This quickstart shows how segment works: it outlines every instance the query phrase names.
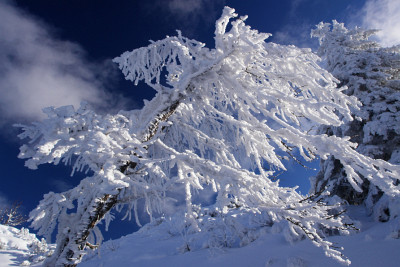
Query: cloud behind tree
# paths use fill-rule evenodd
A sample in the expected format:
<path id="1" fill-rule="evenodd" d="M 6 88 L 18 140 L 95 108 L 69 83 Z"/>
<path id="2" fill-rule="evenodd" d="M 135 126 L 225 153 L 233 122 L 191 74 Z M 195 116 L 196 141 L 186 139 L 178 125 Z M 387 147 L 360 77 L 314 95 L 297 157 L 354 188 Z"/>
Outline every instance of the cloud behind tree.
<path id="1" fill-rule="evenodd" d="M 111 62 L 102 62 L 95 64 L 86 59 L 85 51 L 78 45 L 74 43 L 57 39 L 53 31 L 48 25 L 25 12 L 6 2 L 0 2 L 0 9 L 0 68 L 0 118 L 3 123 L 24 120 L 35 120 L 43 117 L 42 108 L 49 106 L 59 106 L 71 104 L 78 106 L 83 99 L 95 106 L 108 107 L 110 102 L 110 95 L 106 92 L 104 84 L 112 75 L 112 71 L 105 71 L 106 68 L 110 69 Z"/>
<path id="2" fill-rule="evenodd" d="M 396 0 L 368 0 L 363 8 L 361 13 L 362 19 L 362 26 L 366 28 L 378 29 L 380 31 L 377 35 L 380 43 L 384 46 L 391 46 L 400 44 L 400 1 Z"/>

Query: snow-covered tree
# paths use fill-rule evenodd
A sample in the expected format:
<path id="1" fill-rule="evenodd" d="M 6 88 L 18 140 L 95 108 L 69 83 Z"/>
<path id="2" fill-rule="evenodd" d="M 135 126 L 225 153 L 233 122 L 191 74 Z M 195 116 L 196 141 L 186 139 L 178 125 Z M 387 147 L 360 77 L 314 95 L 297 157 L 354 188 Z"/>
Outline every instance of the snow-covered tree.
<path id="1" fill-rule="evenodd" d="M 49 235 L 58 224 L 57 248 L 52 257 L 45 262 L 49 266 L 74 266 L 79 262 L 87 247 L 94 248 L 90 241 L 92 234 L 100 235 L 96 225 L 104 219 L 107 225 L 112 218 L 110 210 L 127 206 L 127 218 L 133 213 L 139 225 L 138 206 L 142 203 L 153 224 L 169 226 L 169 234 L 183 234 L 186 238 L 182 251 L 214 246 L 238 246 L 247 244 L 269 229 L 282 230 L 289 241 L 294 241 L 307 237 L 324 249 L 326 254 L 344 263 L 350 263 L 339 250 L 323 238 L 329 230 L 346 233 L 349 223 L 345 217 L 328 213 L 328 207 L 298 194 L 294 188 L 284 188 L 271 180 L 277 170 L 285 170 L 284 161 L 296 148 L 303 159 L 310 160 L 319 157 L 326 159 L 331 155 L 340 160 L 349 175 L 347 179 L 358 190 L 362 181 L 360 174 L 389 195 L 399 195 L 399 189 L 392 181 L 400 177 L 400 167 L 381 160 L 372 159 L 357 152 L 348 138 L 324 135 L 312 130 L 315 125 L 341 125 L 343 120 L 352 120 L 350 107 L 357 107 L 357 98 L 345 96 L 336 85 L 336 79 L 316 63 L 320 59 L 310 50 L 264 42 L 269 35 L 252 29 L 244 23 L 246 17 L 237 17 L 233 9 L 226 7 L 216 24 L 215 37 L 215 48 L 207 48 L 203 43 L 185 38 L 180 33 L 124 54 L 115 59 L 127 79 L 137 84 L 142 81 L 158 92 L 141 110 L 122 111 L 115 115 L 98 115 L 84 104 L 77 110 L 70 106 L 46 109 L 47 119 L 22 128 L 21 138 L 29 138 L 30 142 L 22 146 L 19 157 L 27 159 L 26 166 L 33 169 L 44 163 L 59 163 L 72 164 L 73 171 L 87 171 L 90 175 L 68 192 L 46 194 L 38 206 L 31 214 L 32 226 L 39 230 L 39 234 Z M 179 209 L 172 214 L 168 213 L 172 205 Z"/>
<path id="2" fill-rule="evenodd" d="M 0 208 L 0 224 L 8 226 L 16 226 L 24 223 L 27 221 L 27 217 L 22 214 L 20 210 L 21 204 L 21 202 L 15 202 L 9 207 Z"/>
<path id="3" fill-rule="evenodd" d="M 354 111 L 355 120 L 349 122 L 339 127 L 325 126 L 321 128 L 321 133 L 338 136 L 351 136 L 350 140 L 358 145 L 356 150 L 362 154 L 377 159 L 381 159 L 394 164 L 400 164 L 400 46 L 389 48 L 382 48 L 375 42 L 369 39 L 377 30 L 364 30 L 360 28 L 349 30 L 341 23 L 334 21 L 332 25 L 328 23 L 321 23 L 311 32 L 313 36 L 319 38 L 320 44 L 319 53 L 325 61 L 327 70 L 340 80 L 341 85 L 349 87 L 343 92 L 348 95 L 357 97 L 363 105 L 360 109 Z M 365 204 L 369 211 L 377 221 L 387 221 L 399 216 L 399 199 L 387 194 L 380 187 L 361 176 L 363 181 L 361 187 L 362 191 L 353 187 L 347 180 L 347 172 L 339 160 L 332 156 L 327 160 L 322 161 L 321 170 L 314 179 L 312 189 L 314 193 L 326 190 L 330 191 L 332 196 L 338 196 L 350 204 Z M 398 185 L 398 180 L 394 179 L 393 184 Z"/>

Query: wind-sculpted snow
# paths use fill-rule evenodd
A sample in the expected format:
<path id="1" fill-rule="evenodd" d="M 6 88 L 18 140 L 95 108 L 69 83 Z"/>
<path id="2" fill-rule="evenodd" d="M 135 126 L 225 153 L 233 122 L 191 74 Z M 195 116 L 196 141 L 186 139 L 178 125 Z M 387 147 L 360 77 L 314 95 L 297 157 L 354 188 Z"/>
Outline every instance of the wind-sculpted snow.
<path id="1" fill-rule="evenodd" d="M 299 240 L 306 237 L 325 250 L 326 254 L 345 264 L 350 263 L 332 243 L 324 239 L 327 229 L 345 234 L 352 225 L 344 216 L 328 214 L 329 207 L 310 198 L 305 199 L 292 188 L 283 188 L 270 179 L 278 169 L 285 169 L 283 155 L 297 149 L 305 160 L 332 155 L 340 159 L 349 174 L 349 180 L 359 191 L 360 173 L 390 195 L 399 195 L 399 189 L 391 184 L 393 179 L 400 177 L 400 168 L 383 161 L 374 160 L 357 153 L 348 139 L 318 134 L 312 127 L 325 124 L 339 126 L 343 123 L 341 119 L 352 120 L 350 107 L 357 108 L 358 102 L 355 97 L 348 97 L 337 88 L 335 78 L 316 64 L 319 58 L 309 50 L 264 42 L 268 35 L 252 29 L 244 23 L 246 17 L 238 18 L 233 9 L 226 7 L 216 25 L 214 49 L 206 48 L 204 44 L 176 35 L 123 54 L 115 60 L 127 78 L 137 83 L 143 81 L 158 92 L 141 110 L 123 111 L 116 115 L 100 116 L 83 105 L 76 111 L 71 107 L 53 108 L 47 109 L 48 119 L 30 126 L 22 126 L 23 132 L 20 137 L 32 140 L 21 148 L 20 158 L 27 158 L 27 167 L 34 168 L 41 164 L 62 162 L 73 165 L 73 170 L 85 170 L 93 174 L 86 178 L 75 188 L 60 194 L 48 193 L 31 215 L 32 225 L 43 234 L 52 232 L 58 222 L 57 250 L 45 264 L 70 266 L 79 263 L 86 247 L 95 248 L 89 241 L 92 232 L 99 233 L 95 225 L 105 218 L 109 222 L 111 209 L 128 205 L 126 216 L 130 217 L 132 208 L 139 225 L 138 201 L 142 200 L 150 219 L 173 216 L 166 207 L 175 200 L 175 207 L 181 207 L 180 229 L 195 238 L 215 231 L 213 225 L 224 218 L 234 223 L 239 211 L 242 217 L 267 216 L 269 221 L 258 228 L 279 224 L 286 225 L 291 240 Z M 250 230 L 244 230 L 233 235 L 243 245 L 248 243 Z M 210 190 L 214 201 L 205 205 L 205 196 L 210 196 Z M 216 212 L 214 218 L 208 211 Z"/>

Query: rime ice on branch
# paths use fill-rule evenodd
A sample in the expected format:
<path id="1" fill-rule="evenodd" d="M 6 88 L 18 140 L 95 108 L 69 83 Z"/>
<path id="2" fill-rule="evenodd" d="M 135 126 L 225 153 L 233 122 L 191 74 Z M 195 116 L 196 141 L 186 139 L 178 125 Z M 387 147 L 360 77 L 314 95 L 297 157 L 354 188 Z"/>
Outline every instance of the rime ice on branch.
<path id="1" fill-rule="evenodd" d="M 34 170 L 39 164 L 64 162 L 72 165 L 74 170 L 89 170 L 94 174 L 84 179 L 77 187 L 60 194 L 48 193 L 31 215 L 32 225 L 43 234 L 52 233 L 58 221 L 57 250 L 46 264 L 52 266 L 56 265 L 73 266 L 80 262 L 86 247 L 95 248 L 89 241 L 92 232 L 98 233 L 96 225 L 102 220 L 110 221 L 110 209 L 128 205 L 127 217 L 133 213 L 138 222 L 138 200 L 144 200 L 144 209 L 152 219 L 163 214 L 168 217 L 166 203 L 173 197 L 179 202 L 183 192 L 183 213 L 174 217 L 181 219 L 180 230 L 195 236 L 208 235 L 213 241 L 207 246 L 224 246 L 245 245 L 264 233 L 263 228 L 276 224 L 284 225 L 290 242 L 308 237 L 328 255 L 346 264 L 350 263 L 332 244 L 324 239 L 327 228 L 347 232 L 345 217 L 328 215 L 326 206 L 306 200 L 291 188 L 283 188 L 270 179 L 278 169 L 284 170 L 284 155 L 297 148 L 305 160 L 333 155 L 341 161 L 350 175 L 349 179 L 355 188 L 359 190 L 359 173 L 366 177 L 380 177 L 370 180 L 389 194 L 398 195 L 400 190 L 391 183 L 400 176 L 400 168 L 383 161 L 374 160 L 356 152 L 348 139 L 316 133 L 310 127 L 323 124 L 338 126 L 342 124 L 341 118 L 352 120 L 350 107 L 357 107 L 357 99 L 344 95 L 336 85 L 336 79 L 316 64 L 319 58 L 309 50 L 265 42 L 269 35 L 252 29 L 244 23 L 246 17 L 238 18 L 233 9 L 226 7 L 221 17 L 216 23 L 215 48 L 210 49 L 200 42 L 183 37 L 179 31 L 177 36 L 169 37 L 124 54 L 114 60 L 127 78 L 136 84 L 142 81 L 157 91 L 157 95 L 140 110 L 122 111 L 116 115 L 101 116 L 83 106 L 76 111 L 71 107 L 47 109 L 48 119 L 29 126 L 22 126 L 23 132 L 20 137 L 32 140 L 21 148 L 20 158 L 28 159 L 26 165 Z M 259 222 L 239 228 L 239 218 L 245 216 L 249 222 L 256 218 Z M 216 233 L 222 228 L 229 237 L 233 242 L 221 241 Z M 208 196 L 215 193 L 214 202 L 205 205 L 204 196 Z M 184 245 L 186 250 L 196 249 L 196 242 Z"/>

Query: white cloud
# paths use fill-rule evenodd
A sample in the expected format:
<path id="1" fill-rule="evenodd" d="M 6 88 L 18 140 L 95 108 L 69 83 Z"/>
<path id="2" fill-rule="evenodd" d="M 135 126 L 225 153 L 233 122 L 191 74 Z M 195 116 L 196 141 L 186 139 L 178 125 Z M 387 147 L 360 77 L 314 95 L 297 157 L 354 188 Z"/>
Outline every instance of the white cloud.
<path id="1" fill-rule="evenodd" d="M 307 7 L 311 7 L 317 4 L 317 1 L 301 0 L 294 0 L 290 2 L 290 6 L 285 16 L 287 22 L 281 25 L 278 31 L 274 32 L 272 36 L 271 41 L 284 45 L 294 45 L 298 47 L 305 48 L 316 48 L 317 44 L 316 40 L 310 38 L 310 32 L 313 26 L 314 26 L 308 17 L 303 16 L 301 9 Z"/>
<path id="2" fill-rule="evenodd" d="M 182 14 L 183 13 L 185 14 L 190 13 L 201 10 L 203 5 L 201 0 L 172 0 L 167 2 L 168 8 L 174 13 Z"/>
<path id="3" fill-rule="evenodd" d="M 389 46 L 396 45 L 400 44 L 400 0 L 368 0 L 364 6 L 362 10 L 362 25 L 364 28 L 377 29 L 381 30 L 377 35 L 380 42 L 383 46 Z"/>
<path id="4" fill-rule="evenodd" d="M 294 45 L 298 47 L 305 48 L 317 48 L 317 41 L 311 38 L 310 37 L 310 33 L 312 25 L 306 22 L 299 22 L 296 24 L 290 25 L 286 25 L 282 26 L 278 32 L 273 33 L 271 40 L 276 43 L 286 45 Z"/>
<path id="5" fill-rule="evenodd" d="M 0 211 L 5 208 L 9 206 L 10 204 L 7 198 L 0 192 Z"/>
<path id="6" fill-rule="evenodd" d="M 63 179 L 58 179 L 60 180 L 52 180 L 50 183 L 52 187 L 53 187 L 55 192 L 64 192 L 74 187 Z"/>
<path id="7" fill-rule="evenodd" d="M 72 104 L 79 107 L 80 102 L 85 100 L 94 105 L 107 107 L 110 100 L 104 89 L 103 83 L 107 78 L 102 64 L 89 63 L 85 58 L 85 53 L 81 47 L 71 42 L 58 40 L 52 36 L 48 26 L 12 5 L 2 1 L 0 6 L 0 118 L 2 123 L 23 120 L 35 120 L 43 117 L 41 109 L 48 106 L 58 106 Z"/>
<path id="8" fill-rule="evenodd" d="M 157 0 L 155 6 L 153 3 L 148 5 L 150 11 L 154 8 L 160 8 L 165 11 L 167 21 L 175 21 L 179 23 L 179 29 L 182 30 L 185 35 L 192 38 L 190 35 L 194 33 L 196 29 L 203 28 L 207 28 L 211 27 L 222 13 L 222 9 L 226 2 L 226 0 Z"/>

